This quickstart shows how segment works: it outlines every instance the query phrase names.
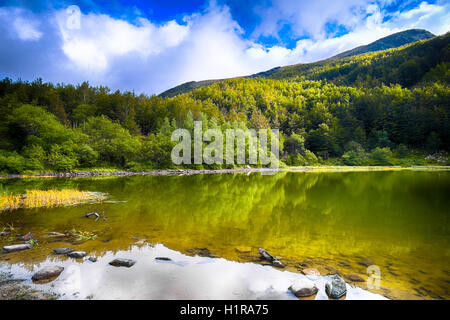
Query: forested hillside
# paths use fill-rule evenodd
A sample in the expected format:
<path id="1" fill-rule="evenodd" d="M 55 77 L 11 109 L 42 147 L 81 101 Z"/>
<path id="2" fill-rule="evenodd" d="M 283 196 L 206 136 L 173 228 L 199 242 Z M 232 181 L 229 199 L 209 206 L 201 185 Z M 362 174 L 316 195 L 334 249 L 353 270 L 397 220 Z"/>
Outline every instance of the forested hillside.
<path id="1" fill-rule="evenodd" d="M 422 40 L 428 40 L 436 36 L 426 30 L 416 29 L 411 29 L 405 31 L 399 32 L 380 39 L 371 43 L 367 45 L 360 46 L 356 48 L 343 52 L 332 57 L 329 59 L 336 59 L 353 56 L 366 53 L 395 48 L 414 42 Z"/>
<path id="2" fill-rule="evenodd" d="M 283 79 L 302 76 L 309 80 L 317 80 L 326 79 L 341 84 L 376 85 L 394 83 L 400 83 L 405 86 L 411 86 L 421 80 L 425 73 L 433 70 L 426 80 L 432 80 L 436 77 L 448 76 L 443 74 L 442 62 L 448 62 L 448 34 L 430 41 L 416 41 L 432 38 L 432 34 L 424 30 L 417 30 L 413 29 L 394 34 L 376 41 L 370 44 L 347 51 L 333 57 L 313 63 L 301 64 L 278 67 L 243 78 L 266 78 Z M 201 87 L 210 85 L 216 82 L 225 80 L 192 81 L 172 88 L 159 95 L 163 97 L 172 97 Z M 415 42 L 410 46 L 400 46 Z M 399 48 L 396 50 L 386 50 L 384 49 Z M 409 75 L 418 71 L 417 75 Z"/>
<path id="3" fill-rule="evenodd" d="M 75 86 L 44 83 L 39 79 L 31 83 L 5 79 L 0 82 L 0 173 L 50 170 L 69 171 L 78 168 L 110 167 L 137 170 L 160 168 L 172 168 L 170 153 L 174 143 L 170 141 L 171 131 L 179 127 L 192 129 L 194 120 L 202 120 L 205 128 L 278 128 L 282 131 L 283 161 L 290 165 L 342 164 L 351 165 L 415 165 L 433 163 L 444 164 L 449 161 L 445 155 L 435 155 L 439 151 L 447 152 L 450 146 L 449 39 L 448 35 L 397 49 L 317 64 L 313 68 L 302 65 L 278 69 L 268 78 L 226 80 L 171 98 L 139 95 L 129 92 L 112 92 L 106 87 L 91 87 L 87 82 Z"/>

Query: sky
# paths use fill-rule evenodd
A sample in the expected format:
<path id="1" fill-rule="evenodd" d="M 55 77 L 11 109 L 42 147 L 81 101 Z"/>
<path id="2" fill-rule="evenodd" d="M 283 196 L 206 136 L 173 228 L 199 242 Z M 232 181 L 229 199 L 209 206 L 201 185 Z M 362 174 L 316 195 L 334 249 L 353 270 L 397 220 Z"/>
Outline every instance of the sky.
<path id="1" fill-rule="evenodd" d="M 185 82 L 247 75 L 290 64 L 314 62 L 358 46 L 366 44 L 393 33 L 413 28 L 425 29 L 439 36 L 450 31 L 450 1 L 340 0 L 249 0 L 162 0 L 158 1 L 118 0 L 106 1 L 84 0 L 61 1 L 47 0 L 0 0 L 0 77 L 30 81 L 40 77 L 46 82 L 76 84 L 86 81 L 95 86 L 108 86 L 111 90 L 133 91 L 137 94 L 156 94 Z"/>

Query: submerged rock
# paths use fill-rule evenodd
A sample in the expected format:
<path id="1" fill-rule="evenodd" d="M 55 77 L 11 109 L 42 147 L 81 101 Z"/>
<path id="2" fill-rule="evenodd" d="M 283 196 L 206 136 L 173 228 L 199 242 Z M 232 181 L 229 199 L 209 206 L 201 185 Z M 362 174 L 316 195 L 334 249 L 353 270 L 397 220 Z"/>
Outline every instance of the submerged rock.
<path id="1" fill-rule="evenodd" d="M 48 280 L 52 281 L 56 279 L 62 272 L 64 269 L 64 267 L 56 266 L 47 266 L 37 272 L 32 276 L 32 280 L 35 281 L 41 281 Z"/>
<path id="2" fill-rule="evenodd" d="M 347 292 L 346 288 L 346 284 L 344 280 L 338 275 L 331 275 L 330 277 L 330 281 L 325 284 L 325 290 L 328 296 L 333 299 L 338 299 L 346 295 Z"/>
<path id="3" fill-rule="evenodd" d="M 56 232 L 50 232 L 44 237 L 49 238 L 59 238 L 66 237 L 67 235 L 62 233 Z"/>
<path id="4" fill-rule="evenodd" d="M 66 254 L 66 256 L 73 258 L 79 259 L 80 258 L 84 258 L 82 257 L 86 256 L 86 252 L 82 251 L 73 251 Z"/>
<path id="5" fill-rule="evenodd" d="M 192 249 L 187 249 L 186 251 L 191 254 L 197 255 L 201 257 L 216 258 L 217 258 L 217 256 L 211 253 L 209 249 L 207 248 L 196 248 Z"/>
<path id="6" fill-rule="evenodd" d="M 355 273 L 351 274 L 346 274 L 345 277 L 347 279 L 350 281 L 357 282 L 364 282 L 365 280 L 364 278 L 357 274 L 353 274 Z"/>
<path id="7" fill-rule="evenodd" d="M 361 259 L 358 263 L 358 264 L 363 266 L 368 267 L 375 264 L 374 263 L 372 260 L 371 260 L 367 258 L 365 258 Z"/>
<path id="8" fill-rule="evenodd" d="M 75 250 L 69 247 L 63 247 L 61 248 L 57 248 L 53 250 L 53 253 L 58 255 L 62 254 L 66 254 L 70 253 L 74 251 Z"/>
<path id="9" fill-rule="evenodd" d="M 20 237 L 22 238 L 19 238 L 23 241 L 29 241 L 33 239 L 34 238 L 34 234 L 32 232 L 28 232 L 28 233 Z"/>
<path id="10" fill-rule="evenodd" d="M 297 279 L 289 288 L 289 289 L 295 296 L 300 297 L 308 297 L 313 295 L 317 293 L 318 289 L 312 281 L 308 279 Z"/>
<path id="11" fill-rule="evenodd" d="M 27 243 L 25 244 L 18 244 L 6 246 L 3 247 L 3 251 L 6 253 L 14 252 L 19 251 L 31 249 L 33 248 L 32 244 Z"/>
<path id="12" fill-rule="evenodd" d="M 250 253 L 252 250 L 252 248 L 250 247 L 243 246 L 239 246 L 234 249 L 239 253 Z"/>
<path id="13" fill-rule="evenodd" d="M 315 276 L 320 276 L 320 273 L 318 269 L 314 268 L 306 268 L 302 270 L 302 272 L 304 275 Z"/>
<path id="14" fill-rule="evenodd" d="M 132 266 L 136 263 L 136 261 L 131 259 L 126 259 L 118 258 L 108 263 L 111 265 L 117 267 L 128 267 L 128 268 Z"/>

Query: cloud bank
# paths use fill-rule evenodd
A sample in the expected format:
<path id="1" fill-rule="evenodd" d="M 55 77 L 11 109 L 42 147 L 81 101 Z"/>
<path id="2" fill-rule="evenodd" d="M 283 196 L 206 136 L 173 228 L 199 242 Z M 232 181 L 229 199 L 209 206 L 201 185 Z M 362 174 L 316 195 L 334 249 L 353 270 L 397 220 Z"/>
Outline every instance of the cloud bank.
<path id="1" fill-rule="evenodd" d="M 40 77 L 45 81 L 60 83 L 78 83 L 86 80 L 95 85 L 105 85 L 114 90 L 133 90 L 137 93 L 156 94 L 174 86 L 188 81 L 231 77 L 255 73 L 278 66 L 319 60 L 399 31 L 412 28 L 426 29 L 436 34 L 443 34 L 449 30 L 450 16 L 449 3 L 431 4 L 424 2 L 410 9 L 390 12 L 384 11 L 383 6 L 363 0 L 323 2 L 277 0 L 265 8 L 255 7 L 255 12 L 261 16 L 261 22 L 247 39 L 244 31 L 233 18 L 228 7 L 211 2 L 207 8 L 201 12 L 185 15 L 181 21 L 169 21 L 157 23 L 141 17 L 132 22 L 97 13 L 84 13 L 72 8 L 65 10 L 49 10 L 37 13 L 18 7 L 0 7 L 0 75 L 30 80 Z M 259 36 L 276 36 L 288 24 L 294 37 L 301 38 L 292 49 L 281 45 L 266 47 L 256 42 Z M 334 34 L 328 30 L 331 23 L 347 30 L 344 34 Z"/>

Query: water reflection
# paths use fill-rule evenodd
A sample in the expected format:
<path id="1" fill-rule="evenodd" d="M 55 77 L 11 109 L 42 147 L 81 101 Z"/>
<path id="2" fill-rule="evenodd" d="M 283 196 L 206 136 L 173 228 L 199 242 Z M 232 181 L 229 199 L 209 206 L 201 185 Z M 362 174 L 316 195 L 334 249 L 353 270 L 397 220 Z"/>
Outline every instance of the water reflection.
<path id="1" fill-rule="evenodd" d="M 94 263 L 87 261 L 83 263 L 78 263 L 72 260 L 61 260 L 57 258 L 49 258 L 35 267 L 37 269 L 50 265 L 59 265 L 66 269 L 52 284 L 34 285 L 35 288 L 52 291 L 61 295 L 62 299 L 217 299 L 298 299 L 286 290 L 295 280 L 306 276 L 286 271 L 280 271 L 268 266 L 263 266 L 251 263 L 241 263 L 230 261 L 220 258 L 215 259 L 195 256 L 191 257 L 169 249 L 162 245 L 153 246 L 135 247 L 128 251 L 120 251 L 115 254 L 108 252 Z M 383 299 L 383 297 L 360 289 L 348 286 L 347 299 Z M 13 265 L 9 270 L 6 266 L 0 267 L 0 271 L 11 271 L 17 276 L 27 280 L 30 285 L 31 272 L 19 265 Z M 136 259 L 137 263 L 132 268 L 112 267 L 107 263 L 118 257 Z M 328 277 L 317 277 L 312 279 L 320 290 L 314 299 L 328 299 L 324 287 Z M 172 261 L 157 261 L 155 257 L 167 257 Z"/>
<path id="2" fill-rule="evenodd" d="M 47 231 L 65 232 L 73 229 L 96 232 L 98 239 L 75 245 L 81 249 L 100 256 L 132 248 L 137 239 L 146 239 L 152 243 L 162 243 L 169 248 L 185 253 L 191 248 L 206 247 L 215 255 L 234 261 L 255 261 L 256 248 L 263 247 L 288 262 L 289 270 L 299 272 L 298 263 L 308 261 L 325 274 L 333 267 L 343 273 L 354 272 L 365 275 L 366 269 L 357 262 L 362 258 L 369 258 L 381 267 L 383 286 L 390 288 L 390 295 L 411 298 L 450 297 L 448 284 L 450 259 L 449 240 L 449 214 L 450 176 L 448 172 L 409 172 L 281 173 L 271 176 L 234 174 L 212 175 L 75 179 L 41 179 L 4 181 L 3 188 L 11 192 L 22 192 L 26 189 L 73 188 L 109 193 L 111 202 L 74 207 L 7 212 L 0 215 L 0 227 L 10 222 L 24 233 L 31 231 L 42 238 Z M 12 263 L 23 262 L 30 267 L 45 260 L 53 247 L 67 245 L 42 239 L 41 247 L 28 252 L 0 256 Z M 105 211 L 108 221 L 95 221 L 82 217 L 89 211 Z M 239 246 L 251 247 L 250 254 L 243 254 L 235 249 Z M 424 287 L 433 294 L 419 294 L 416 289 Z"/>

